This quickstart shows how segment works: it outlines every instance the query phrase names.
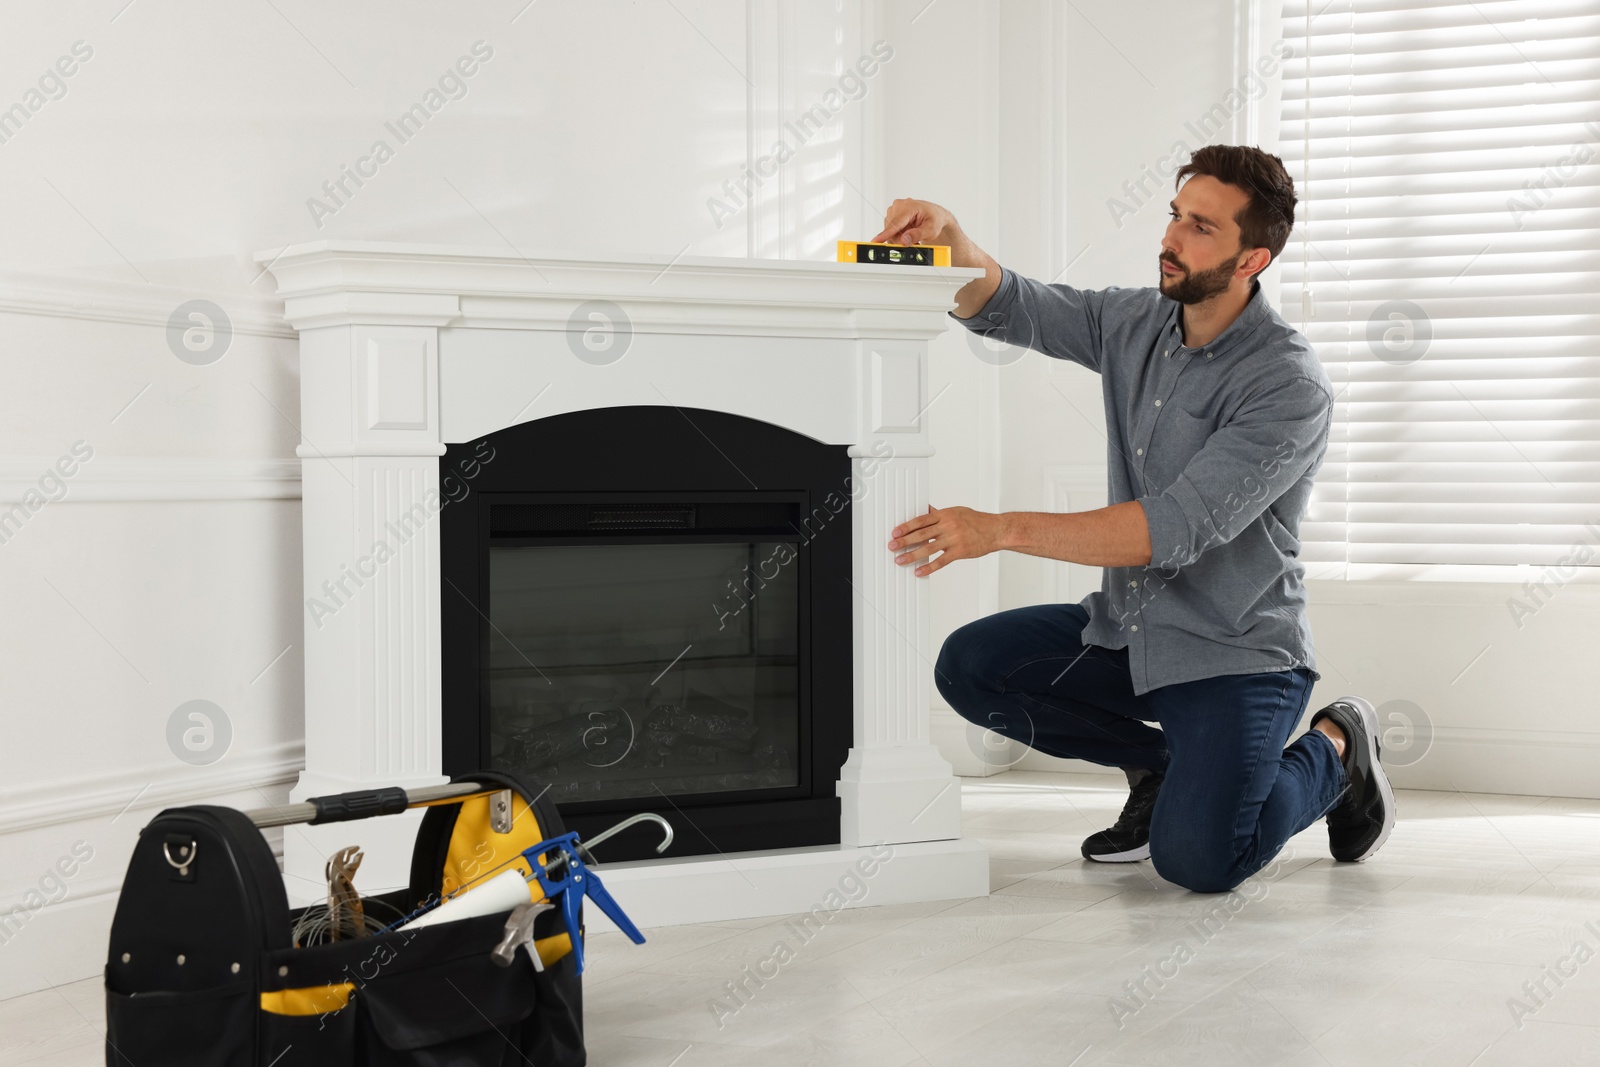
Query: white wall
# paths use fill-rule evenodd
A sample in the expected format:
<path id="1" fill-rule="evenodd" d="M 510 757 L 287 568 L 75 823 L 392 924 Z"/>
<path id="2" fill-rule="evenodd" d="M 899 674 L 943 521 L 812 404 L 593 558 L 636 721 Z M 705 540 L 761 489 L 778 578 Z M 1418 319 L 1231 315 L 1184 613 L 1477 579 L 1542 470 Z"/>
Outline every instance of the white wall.
<path id="1" fill-rule="evenodd" d="M 677 0 L 667 3 L 313 3 L 303 0 L 248 5 L 102 0 L 13 11 L 0 42 L 0 111 L 18 102 L 31 112 L 0 128 L 0 191 L 9 207 L 0 255 L 0 357 L 5 377 L 0 453 L 0 511 L 19 501 L 77 441 L 93 453 L 46 503 L 0 545 L 0 709 L 7 730 L 0 761 L 0 910 L 22 909 L 0 933 L 0 997 L 97 972 L 104 960 L 106 926 L 136 831 L 161 807 L 198 800 L 250 807 L 282 801 L 303 760 L 297 345 L 253 253 L 319 238 L 408 240 L 580 254 L 749 255 L 831 259 L 835 238 L 874 233 L 881 214 L 859 191 L 873 177 L 860 149 L 887 65 L 833 97 L 840 76 L 877 40 L 875 6 L 855 0 Z M 197 297 L 218 303 L 235 330 L 222 358 L 205 366 L 180 360 L 169 347 L 166 324 L 175 307 Z M 218 706 L 233 735 L 225 754 L 205 766 L 181 762 L 167 743 L 168 722 L 179 705 L 200 698 Z M 782 138 L 796 152 L 742 204 L 723 189 Z M 782 125 L 819 103 L 836 114 L 803 144 Z M 403 142 L 388 126 L 416 102 L 437 109 Z M 366 179 L 332 201 L 322 187 L 371 155 Z M 70 77 L 37 81 L 65 55 Z M 440 82 L 461 57 L 472 76 Z"/>

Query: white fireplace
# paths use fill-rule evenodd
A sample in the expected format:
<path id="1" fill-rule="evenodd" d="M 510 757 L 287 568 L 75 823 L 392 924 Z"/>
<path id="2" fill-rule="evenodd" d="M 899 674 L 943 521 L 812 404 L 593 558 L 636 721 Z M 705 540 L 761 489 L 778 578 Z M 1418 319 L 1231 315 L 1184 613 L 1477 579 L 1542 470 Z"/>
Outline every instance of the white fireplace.
<path id="1" fill-rule="evenodd" d="M 768 422 L 849 450 L 865 483 L 853 502 L 853 743 L 836 787 L 842 810 L 840 845 L 602 864 L 607 886 L 641 926 L 796 913 L 813 908 L 881 841 L 894 849 L 855 903 L 869 905 L 987 894 L 987 853 L 960 835 L 960 783 L 928 737 L 931 675 L 928 582 L 893 564 L 888 530 L 927 509 L 929 340 L 948 328 L 954 293 L 980 271 L 701 257 L 602 259 L 373 242 L 316 242 L 257 257 L 273 275 L 300 343 L 306 682 L 306 766 L 291 799 L 352 790 L 441 783 L 441 581 L 437 517 L 445 447 L 531 420 L 603 406 L 656 405 L 722 411 Z M 327 855 L 356 840 L 366 847 L 362 889 L 373 892 L 406 882 L 415 812 L 351 826 L 293 827 L 285 836 L 285 874 L 296 897 L 317 896 Z M 398 539 L 385 534 L 404 515 L 430 517 Z M 370 549 L 382 540 L 395 549 L 377 561 Z"/>

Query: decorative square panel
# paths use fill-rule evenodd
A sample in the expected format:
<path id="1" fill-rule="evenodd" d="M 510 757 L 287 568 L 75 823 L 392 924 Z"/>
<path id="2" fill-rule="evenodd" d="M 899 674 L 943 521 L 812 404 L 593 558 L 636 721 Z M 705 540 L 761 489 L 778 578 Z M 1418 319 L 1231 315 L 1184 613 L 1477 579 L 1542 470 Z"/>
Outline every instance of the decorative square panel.
<path id="1" fill-rule="evenodd" d="M 367 336 L 365 357 L 367 424 L 369 430 L 428 430 L 428 344 L 424 338 L 382 336 Z"/>
<path id="2" fill-rule="evenodd" d="M 872 412 L 875 432 L 920 432 L 920 422 L 924 405 L 922 383 L 922 356 L 916 352 L 875 351 L 872 352 Z"/>

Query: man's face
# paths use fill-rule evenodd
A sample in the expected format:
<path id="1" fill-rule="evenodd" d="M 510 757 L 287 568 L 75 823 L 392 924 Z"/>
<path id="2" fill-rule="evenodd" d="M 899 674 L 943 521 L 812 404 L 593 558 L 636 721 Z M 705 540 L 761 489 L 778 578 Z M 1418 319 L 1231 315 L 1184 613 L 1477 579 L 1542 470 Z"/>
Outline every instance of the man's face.
<path id="1" fill-rule="evenodd" d="M 1248 250 L 1242 248 L 1236 216 L 1250 203 L 1246 191 L 1207 175 L 1194 175 L 1182 186 L 1171 205 L 1172 219 L 1167 228 L 1159 258 L 1160 286 L 1163 295 L 1186 305 L 1198 304 L 1228 290 Z"/>

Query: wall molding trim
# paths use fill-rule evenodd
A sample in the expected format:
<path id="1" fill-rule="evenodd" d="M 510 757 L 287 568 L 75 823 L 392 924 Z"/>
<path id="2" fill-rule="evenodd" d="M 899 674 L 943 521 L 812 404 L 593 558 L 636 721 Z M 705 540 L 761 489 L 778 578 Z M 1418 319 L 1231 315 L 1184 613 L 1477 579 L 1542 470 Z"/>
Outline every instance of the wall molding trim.
<path id="1" fill-rule="evenodd" d="M 290 458 L 120 457 L 98 456 L 79 464 L 75 473 L 64 480 L 67 494 L 52 503 L 248 500 L 284 500 L 301 498 L 301 460 Z M 52 469 L 59 456 L 0 456 L 0 505 L 18 504 L 30 490 L 40 491 L 39 479 Z"/>
<path id="2" fill-rule="evenodd" d="M 1067 15 L 1058 4 L 1041 4 L 1043 19 L 1039 43 L 1044 53 L 1044 71 L 1050 85 L 1050 92 L 1039 113 L 1045 128 L 1039 132 L 1043 148 L 1040 179 L 1040 221 L 1046 235 L 1043 250 L 1045 266 L 1044 280 L 1057 284 L 1080 253 L 1070 253 L 1068 247 L 1068 220 L 1072 218 L 1066 188 L 1071 169 L 1071 146 L 1065 132 L 1067 112 L 1074 102 L 1068 87 L 1070 31 Z"/>
<path id="3" fill-rule="evenodd" d="M 1061 464 L 1044 467 L 1043 510 L 1054 513 L 1063 513 L 1093 510 L 1106 506 L 1107 472 L 1104 464 Z M 1057 603 L 1079 603 L 1089 592 L 1100 588 L 1103 569 L 1081 564 L 1052 561 L 1050 569 L 1053 576 L 1051 599 Z"/>
<path id="4" fill-rule="evenodd" d="M 1047 499 L 1064 503 L 1068 492 L 1095 492 L 1104 497 L 1107 484 L 1107 469 L 1104 463 L 1086 463 L 1082 464 L 1053 464 L 1045 467 L 1044 474 L 1046 485 Z"/>
<path id="5" fill-rule="evenodd" d="M 298 336 L 285 320 L 282 300 L 250 294 L 196 291 L 87 276 L 0 269 L 0 311 L 79 320 L 92 320 L 165 328 L 176 307 L 195 298 L 209 299 L 224 309 L 236 334 L 292 339 Z"/>
<path id="6" fill-rule="evenodd" d="M 262 747 L 255 756 L 223 759 L 208 767 L 192 767 L 173 761 L 128 768 L 115 772 L 0 788 L 0 836 L 73 822 L 119 818 L 123 813 L 201 801 L 251 788 L 292 784 L 304 767 L 304 742 L 297 740 Z"/>
<path id="7" fill-rule="evenodd" d="M 796 113 L 795 86 L 798 77 L 797 50 L 794 44 L 796 13 L 792 0 L 771 0 L 767 3 L 746 0 L 746 166 L 749 173 L 758 175 L 757 161 L 768 154 L 774 142 L 787 139 L 782 126 Z M 796 258 L 794 246 L 798 233 L 794 167 L 784 167 L 753 189 L 747 205 L 747 255 L 752 258 Z"/>

